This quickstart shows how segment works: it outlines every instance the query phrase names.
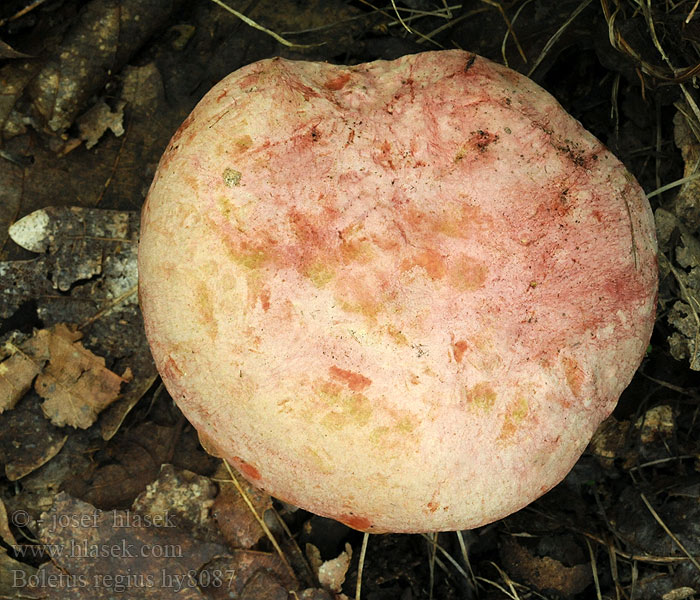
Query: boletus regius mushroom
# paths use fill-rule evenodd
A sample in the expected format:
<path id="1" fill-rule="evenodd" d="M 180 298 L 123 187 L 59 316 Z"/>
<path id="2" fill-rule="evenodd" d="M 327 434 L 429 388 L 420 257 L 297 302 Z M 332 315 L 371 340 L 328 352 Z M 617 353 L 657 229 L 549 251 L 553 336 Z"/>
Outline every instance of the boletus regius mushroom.
<path id="1" fill-rule="evenodd" d="M 153 356 L 169 392 L 212 452 L 228 460 L 250 481 L 283 500 L 365 531 L 415 532 L 474 528 L 518 510 L 557 484 L 577 461 L 599 423 L 609 415 L 644 356 L 653 326 L 657 280 L 654 221 L 644 192 L 620 162 L 540 87 L 514 71 L 464 51 L 440 51 L 352 66 L 274 59 L 258 61 L 232 73 L 206 94 L 172 139 L 161 160 L 143 210 L 139 259 L 141 304 Z"/>

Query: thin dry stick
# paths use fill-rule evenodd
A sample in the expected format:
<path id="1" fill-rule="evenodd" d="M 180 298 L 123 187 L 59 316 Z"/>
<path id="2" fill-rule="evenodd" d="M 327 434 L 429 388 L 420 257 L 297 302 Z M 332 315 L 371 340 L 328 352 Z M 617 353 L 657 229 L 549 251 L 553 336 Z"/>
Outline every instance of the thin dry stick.
<path id="1" fill-rule="evenodd" d="M 617 556 L 633 562 L 639 562 L 651 564 L 673 564 L 685 562 L 689 559 L 682 556 L 663 557 L 651 555 L 637 554 L 632 554 L 613 546 L 613 550 Z M 609 543 L 598 536 L 582 530 L 574 528 L 574 531 L 576 531 L 585 537 L 602 545 L 608 547 Z"/>
<path id="2" fill-rule="evenodd" d="M 693 454 L 688 454 L 686 455 L 681 455 L 673 456 L 669 457 L 641 463 L 630 468 L 630 472 L 638 471 L 641 469 L 659 465 L 660 464 L 664 464 L 670 462 L 678 462 L 682 460 L 688 460 L 697 458 L 697 456 Z"/>
<path id="3" fill-rule="evenodd" d="M 510 591 L 509 597 L 516 599 L 519 599 L 519 595 L 516 589 L 513 581 L 503 569 L 498 565 L 492 561 L 490 563 L 499 573 L 499 574 L 508 587 Z"/>
<path id="4" fill-rule="evenodd" d="M 79 324 L 78 329 L 82 330 L 107 314 L 116 307 L 121 304 L 130 297 L 138 293 L 138 288 L 137 284 L 104 306 L 94 315 Z"/>
<path id="5" fill-rule="evenodd" d="M 296 576 L 281 548 L 262 517 L 258 513 L 249 497 L 245 492 L 227 461 L 222 460 L 228 472 L 232 482 L 249 509 L 263 530 L 275 549 L 292 578 L 296 579 Z"/>
<path id="6" fill-rule="evenodd" d="M 270 509 L 276 520 L 287 536 L 289 545 L 291 545 L 293 553 L 295 554 L 296 564 L 303 566 L 304 573 L 303 576 L 307 581 L 312 582 L 314 579 L 313 571 L 306 556 L 302 551 L 294 535 L 289 528 L 287 524 L 276 509 L 274 507 Z"/>
<path id="7" fill-rule="evenodd" d="M 315 33 L 333 28 L 343 24 L 359 20 L 365 19 L 373 13 L 364 13 L 362 14 L 356 15 L 314 27 L 294 30 L 287 30 L 280 33 L 284 35 L 297 35 L 311 33 Z"/>
<path id="8" fill-rule="evenodd" d="M 0 20 L 0 27 L 7 23 L 17 19 L 23 16 L 39 6 L 47 0 L 35 0 L 34 2 L 27 6 L 8 18 Z"/>
<path id="9" fill-rule="evenodd" d="M 698 571 L 700 571 L 700 564 L 696 558 L 692 555 L 690 553 L 680 541 L 670 530 L 656 512 L 647 499 L 644 493 L 640 493 L 640 497 L 654 518 L 667 534 L 688 558 Z"/>
<path id="10" fill-rule="evenodd" d="M 618 572 L 617 559 L 612 542 L 610 542 L 607 548 L 610 567 L 611 573 L 612 578 L 615 585 L 616 596 L 617 600 L 620 600 L 622 586 L 619 580 Z"/>
<path id="11" fill-rule="evenodd" d="M 698 398 L 698 394 L 693 388 L 687 389 L 681 386 L 674 385 L 670 383 L 660 379 L 652 377 L 644 373 L 639 373 L 644 377 L 653 382 L 661 386 L 686 396 L 696 399 Z"/>
<path id="12" fill-rule="evenodd" d="M 676 187 L 682 186 L 686 184 L 691 182 L 700 177 L 700 172 L 694 172 L 693 174 L 674 181 L 667 184 L 647 194 L 647 200 L 657 195 L 659 195 L 667 191 Z"/>
<path id="13" fill-rule="evenodd" d="M 468 575 L 461 566 L 441 545 L 436 543 L 434 548 L 441 553 L 455 568 L 468 582 L 470 577 Z M 423 534 L 423 537 L 430 543 L 432 543 L 432 538 L 426 534 Z M 437 556 L 434 557 L 437 563 Z"/>
<path id="14" fill-rule="evenodd" d="M 364 531 L 364 534 L 360 553 L 358 567 L 356 586 L 355 596 L 355 600 L 361 600 L 361 588 L 362 576 L 368 541 L 370 533 Z"/>
<path id="15" fill-rule="evenodd" d="M 462 556 L 467 567 L 471 578 L 471 582 L 475 589 L 477 588 L 475 576 L 469 559 L 468 552 L 461 530 L 457 530 L 456 533 L 459 545 L 461 550 Z"/>
<path id="16" fill-rule="evenodd" d="M 428 36 L 414 29 L 409 29 L 410 32 L 420 38 L 417 42 L 418 44 L 422 40 L 427 41 L 440 48 L 444 48 L 444 46 L 436 41 L 432 39 Z M 392 18 L 391 15 L 382 9 L 377 7 L 367 0 L 358 0 L 363 4 L 371 8 L 375 11 L 379 13 L 388 18 Z M 398 9 L 394 2 L 394 6 L 398 11 Z"/>
<path id="17" fill-rule="evenodd" d="M 453 18 L 452 17 L 451 9 L 448 5 L 447 0 L 442 0 L 443 5 L 446 11 L 447 17 L 449 19 Z"/>
<path id="18" fill-rule="evenodd" d="M 404 22 L 404 21 L 396 5 L 395 0 L 391 0 L 392 6 L 399 22 L 403 26 L 406 31 L 412 34 L 415 32 Z"/>
<path id="19" fill-rule="evenodd" d="M 615 125 L 614 129 L 615 133 L 615 139 L 619 140 L 619 110 L 618 106 L 619 88 L 621 74 L 617 73 L 614 78 L 611 93 L 611 112 L 610 116 L 614 121 Z"/>
<path id="20" fill-rule="evenodd" d="M 435 564 L 437 556 L 437 538 L 438 534 L 433 532 L 428 536 L 429 550 L 429 599 L 432 600 L 433 594 L 435 575 Z"/>
<path id="21" fill-rule="evenodd" d="M 453 27 L 460 22 L 469 18 L 476 14 L 489 10 L 485 8 L 481 8 L 467 13 L 464 13 L 458 17 L 452 19 L 426 34 L 426 39 L 431 40 L 436 35 L 441 32 L 449 28 Z M 417 44 L 421 44 L 426 40 L 421 39 L 416 41 Z"/>
<path id="22" fill-rule="evenodd" d="M 594 552 L 592 547 L 588 539 L 584 539 L 588 548 L 590 557 L 592 573 L 596 590 L 596 593 L 598 600 L 602 600 L 602 596 L 601 592 L 599 579 L 598 574 L 597 565 Z"/>
<path id="23" fill-rule="evenodd" d="M 517 595 L 515 596 L 508 592 L 503 586 L 496 582 L 488 579 L 484 577 L 479 576 L 476 578 L 480 581 L 490 585 L 496 588 L 504 594 L 507 597 L 513 600 L 517 600 Z"/>
<path id="24" fill-rule="evenodd" d="M 230 7 L 220 0 L 210 0 L 232 14 L 251 27 L 267 34 L 280 43 L 288 47 L 307 48 L 316 47 L 324 43 L 305 45 L 307 44 L 298 44 L 287 40 L 273 31 L 264 27 L 240 12 Z"/>
<path id="25" fill-rule="evenodd" d="M 655 99 L 656 134 L 656 146 L 655 169 L 655 182 L 657 189 L 661 186 L 661 168 L 663 152 L 662 151 L 663 141 L 662 132 L 661 109 L 661 105 L 657 96 Z"/>
<path id="26" fill-rule="evenodd" d="M 514 26 L 517 19 L 522 11 L 532 0 L 526 0 L 518 9 L 515 14 L 511 22 L 511 27 L 507 28 L 506 33 L 502 41 L 501 48 L 501 54 L 505 65 L 509 66 L 506 54 L 506 49 L 507 41 L 512 32 L 515 41 L 517 45 L 517 38 L 515 38 L 515 34 L 512 30 L 512 26 Z M 527 59 L 523 62 L 527 63 Z"/>
<path id="27" fill-rule="evenodd" d="M 420 38 L 421 40 L 430 42 L 441 48 L 444 47 L 443 46 L 428 36 L 409 26 L 408 25 L 401 16 L 395 2 L 395 0 L 391 0 L 393 8 L 400 23 L 408 32 Z"/>
<path id="28" fill-rule="evenodd" d="M 505 23 L 508 31 L 512 33 L 511 34 L 515 43 L 519 53 L 524 63 L 527 63 L 527 59 L 526 55 L 515 34 L 513 30 L 511 21 L 508 18 L 503 8 L 500 3 L 493 0 L 480 0 L 484 3 L 494 7 L 500 12 L 501 16 Z"/>
<path id="29" fill-rule="evenodd" d="M 540 64 L 547 54 L 569 26 L 584 9 L 590 4 L 592 0 L 585 0 L 574 10 L 566 21 L 562 25 L 549 39 L 546 43 L 537 59 L 527 74 L 530 77 Z"/>

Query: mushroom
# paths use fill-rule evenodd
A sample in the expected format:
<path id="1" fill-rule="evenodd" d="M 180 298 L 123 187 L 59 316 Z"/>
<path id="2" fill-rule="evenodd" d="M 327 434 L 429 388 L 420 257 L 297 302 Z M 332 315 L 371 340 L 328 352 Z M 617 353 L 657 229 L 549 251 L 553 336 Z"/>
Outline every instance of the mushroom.
<path id="1" fill-rule="evenodd" d="M 206 94 L 172 139 L 161 160 L 143 210 L 139 260 L 141 306 L 153 355 L 166 387 L 211 452 L 230 461 L 249 481 L 283 500 L 367 532 L 418 532 L 473 528 L 507 516 L 548 491 L 568 473 L 633 376 L 649 343 L 655 312 L 657 269 L 654 223 L 646 195 L 621 163 L 539 86 L 514 71 L 467 52 L 455 50 L 419 54 L 353 66 L 275 59 L 258 61 L 232 73 Z"/>

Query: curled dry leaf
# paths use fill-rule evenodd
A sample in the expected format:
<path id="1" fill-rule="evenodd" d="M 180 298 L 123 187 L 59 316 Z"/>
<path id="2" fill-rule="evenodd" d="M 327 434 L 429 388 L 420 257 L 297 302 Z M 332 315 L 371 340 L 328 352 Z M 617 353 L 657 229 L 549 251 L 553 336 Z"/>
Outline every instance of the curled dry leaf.
<path id="1" fill-rule="evenodd" d="M 3 73 L 13 84 L 10 90 L 11 98 L 0 110 L 6 138 L 22 132 L 23 117 L 30 116 L 36 128 L 51 133 L 62 134 L 86 106 L 87 101 L 103 87 L 110 73 L 118 72 L 179 5 L 180 1 L 156 0 L 145 2 L 138 0 L 125 0 L 119 3 L 108 0 L 91 0 L 84 8 L 59 45 L 39 63 L 38 72 L 29 77 L 22 76 L 32 68 L 22 63 Z M 28 115 L 15 114 L 15 118 L 11 118 L 19 99 L 23 94 L 31 108 Z"/>
<path id="2" fill-rule="evenodd" d="M 28 389 L 32 379 L 36 377 L 34 384 L 36 392 L 44 399 L 43 408 L 45 414 L 54 425 L 86 428 L 92 425 L 100 412 L 118 397 L 122 384 L 131 378 L 127 371 L 122 377 L 105 368 L 105 360 L 86 349 L 79 341 L 83 334 L 62 324 L 50 329 L 40 330 L 20 346 L 5 346 L 11 355 L 0 364 L 0 391 L 7 390 L 10 400 L 4 408 L 11 408 Z"/>
<path id="3" fill-rule="evenodd" d="M 642 443 L 649 444 L 655 441 L 668 439 L 673 436 L 675 428 L 675 423 L 672 406 L 668 405 L 658 405 L 647 410 L 635 423 L 635 428 L 639 430 L 640 439 Z"/>
<path id="4" fill-rule="evenodd" d="M 2 350 L 3 357 L 0 363 L 0 413 L 13 408 L 16 404 L 30 389 L 35 377 L 40 373 L 43 365 L 23 352 L 11 342 L 6 342 Z"/>
<path id="5" fill-rule="evenodd" d="M 312 544 L 307 544 L 306 549 L 307 556 L 321 586 L 325 589 L 336 593 L 340 592 L 348 570 L 352 556 L 352 548 L 349 543 L 345 543 L 345 550 L 334 559 L 323 561 L 317 547 Z"/>
<path id="6" fill-rule="evenodd" d="M 124 134 L 124 126 L 123 125 L 125 101 L 119 101 L 114 112 L 107 103 L 103 101 L 99 101 L 86 112 L 77 119 L 78 128 L 80 133 L 80 138 L 86 142 L 86 148 L 91 149 L 108 129 L 112 131 L 115 136 L 119 137 Z"/>

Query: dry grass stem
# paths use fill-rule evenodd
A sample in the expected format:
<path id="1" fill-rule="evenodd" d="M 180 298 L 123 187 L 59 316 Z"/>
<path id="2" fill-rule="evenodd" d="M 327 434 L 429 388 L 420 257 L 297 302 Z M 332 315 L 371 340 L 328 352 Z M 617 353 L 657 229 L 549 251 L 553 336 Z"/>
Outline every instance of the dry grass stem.
<path id="1" fill-rule="evenodd" d="M 261 527 L 285 566 L 293 580 L 296 576 L 284 553 L 267 525 L 262 517 L 255 508 L 250 498 L 241 485 L 228 462 L 225 459 L 223 462 L 234 486 Z"/>
<path id="2" fill-rule="evenodd" d="M 210 0 L 232 14 L 249 26 L 262 32 L 268 35 L 283 45 L 288 47 L 303 48 L 308 48 L 317 47 L 323 44 L 300 44 L 289 41 L 273 31 L 259 24 L 245 15 L 227 5 L 221 0 Z"/>
<path id="3" fill-rule="evenodd" d="M 700 564 L 697 559 L 697 558 L 690 554 L 690 553 L 682 543 L 668 527 L 651 505 L 644 493 L 640 493 L 640 497 L 654 518 L 664 531 L 688 558 L 698 571 L 700 571 Z"/>

